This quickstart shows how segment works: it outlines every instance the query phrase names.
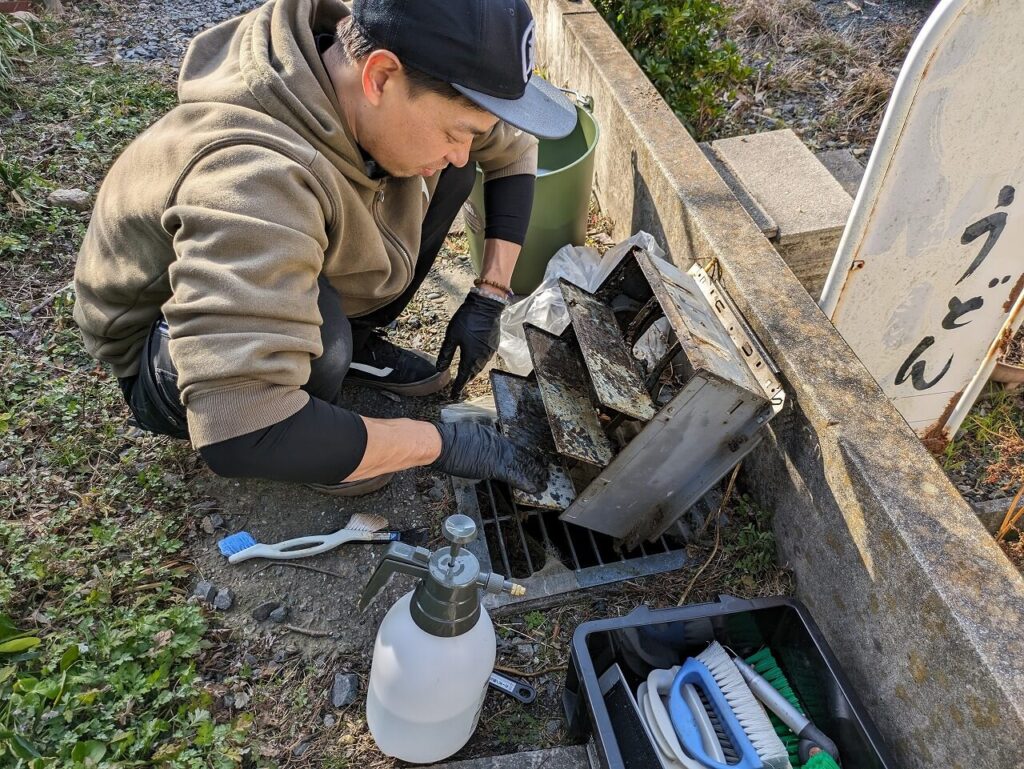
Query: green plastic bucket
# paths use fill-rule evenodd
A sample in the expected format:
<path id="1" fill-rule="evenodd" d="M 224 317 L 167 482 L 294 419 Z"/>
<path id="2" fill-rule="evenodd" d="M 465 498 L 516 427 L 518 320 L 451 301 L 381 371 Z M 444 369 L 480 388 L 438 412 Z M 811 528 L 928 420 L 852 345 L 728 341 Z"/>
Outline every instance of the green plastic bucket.
<path id="1" fill-rule="evenodd" d="M 594 169 L 594 152 L 600 136 L 599 128 L 590 111 L 577 105 L 578 122 L 573 132 L 560 140 L 540 140 L 538 151 L 538 174 L 531 217 L 524 245 L 511 280 L 511 288 L 517 294 L 528 294 L 541 283 L 548 261 L 565 244 L 583 245 L 585 240 Z M 464 216 L 472 263 L 477 274 L 481 271 L 484 247 L 484 228 L 485 218 L 482 171 L 478 167 L 475 185 L 464 207 Z"/>

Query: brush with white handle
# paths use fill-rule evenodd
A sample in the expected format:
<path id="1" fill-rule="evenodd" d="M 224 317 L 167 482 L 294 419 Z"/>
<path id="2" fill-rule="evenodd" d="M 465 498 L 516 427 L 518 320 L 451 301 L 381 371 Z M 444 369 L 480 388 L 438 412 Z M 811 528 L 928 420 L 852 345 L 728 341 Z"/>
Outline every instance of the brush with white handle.
<path id="1" fill-rule="evenodd" d="M 250 533 L 243 531 L 228 536 L 218 542 L 219 551 L 233 564 L 253 558 L 282 559 L 294 559 L 317 555 L 349 542 L 388 542 L 400 540 L 400 533 L 391 531 L 382 531 L 389 523 L 383 516 L 356 514 L 349 521 L 345 528 L 330 534 L 299 537 L 273 544 L 257 543 Z"/>

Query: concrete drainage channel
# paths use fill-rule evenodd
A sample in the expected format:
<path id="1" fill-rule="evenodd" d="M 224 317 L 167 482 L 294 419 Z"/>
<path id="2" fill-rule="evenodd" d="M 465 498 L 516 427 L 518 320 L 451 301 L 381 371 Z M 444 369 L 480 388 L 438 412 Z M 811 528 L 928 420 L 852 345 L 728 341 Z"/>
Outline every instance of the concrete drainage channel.
<path id="1" fill-rule="evenodd" d="M 979 765 L 1009 769 L 1020 765 L 1019 735 L 1024 727 L 1024 674 L 1018 654 L 1024 646 L 1024 579 L 997 547 L 974 513 L 880 390 L 611 31 L 587 0 L 534 0 L 538 53 L 550 80 L 592 95 L 604 138 L 595 158 L 595 184 L 603 212 L 614 222 L 618 240 L 642 229 L 653 234 L 679 268 L 715 261 L 720 266 L 723 286 L 778 368 L 789 403 L 744 462 L 744 480 L 761 505 L 775 511 L 775 529 L 782 557 L 796 575 L 798 596 L 806 604 L 902 768 Z"/>

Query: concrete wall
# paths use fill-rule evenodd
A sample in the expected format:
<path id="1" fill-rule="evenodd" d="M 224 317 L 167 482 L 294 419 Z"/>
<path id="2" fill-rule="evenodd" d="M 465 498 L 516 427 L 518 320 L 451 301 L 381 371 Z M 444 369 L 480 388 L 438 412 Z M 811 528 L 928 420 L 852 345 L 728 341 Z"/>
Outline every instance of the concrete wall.
<path id="1" fill-rule="evenodd" d="M 614 220 L 617 237 L 645 228 L 659 239 L 679 265 L 718 260 L 725 286 L 780 368 L 794 406 L 774 421 L 769 438 L 745 464 L 747 481 L 773 509 L 782 556 L 797 575 L 799 596 L 807 603 L 902 767 L 1020 767 L 1024 706 L 1024 580 L 1003 555 L 973 513 L 756 226 L 587 0 L 532 0 L 538 31 L 539 58 L 552 80 L 592 95 L 604 134 L 597 155 L 597 190 L 604 212 Z"/>

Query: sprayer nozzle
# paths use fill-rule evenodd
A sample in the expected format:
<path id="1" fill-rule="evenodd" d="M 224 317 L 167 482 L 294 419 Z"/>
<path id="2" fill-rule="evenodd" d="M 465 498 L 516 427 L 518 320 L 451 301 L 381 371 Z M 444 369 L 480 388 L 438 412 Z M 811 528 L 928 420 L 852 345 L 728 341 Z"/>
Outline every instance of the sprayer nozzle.
<path id="1" fill-rule="evenodd" d="M 521 597 L 525 595 L 527 591 L 525 586 L 515 583 L 509 583 L 510 585 L 508 593 L 513 597 Z"/>

